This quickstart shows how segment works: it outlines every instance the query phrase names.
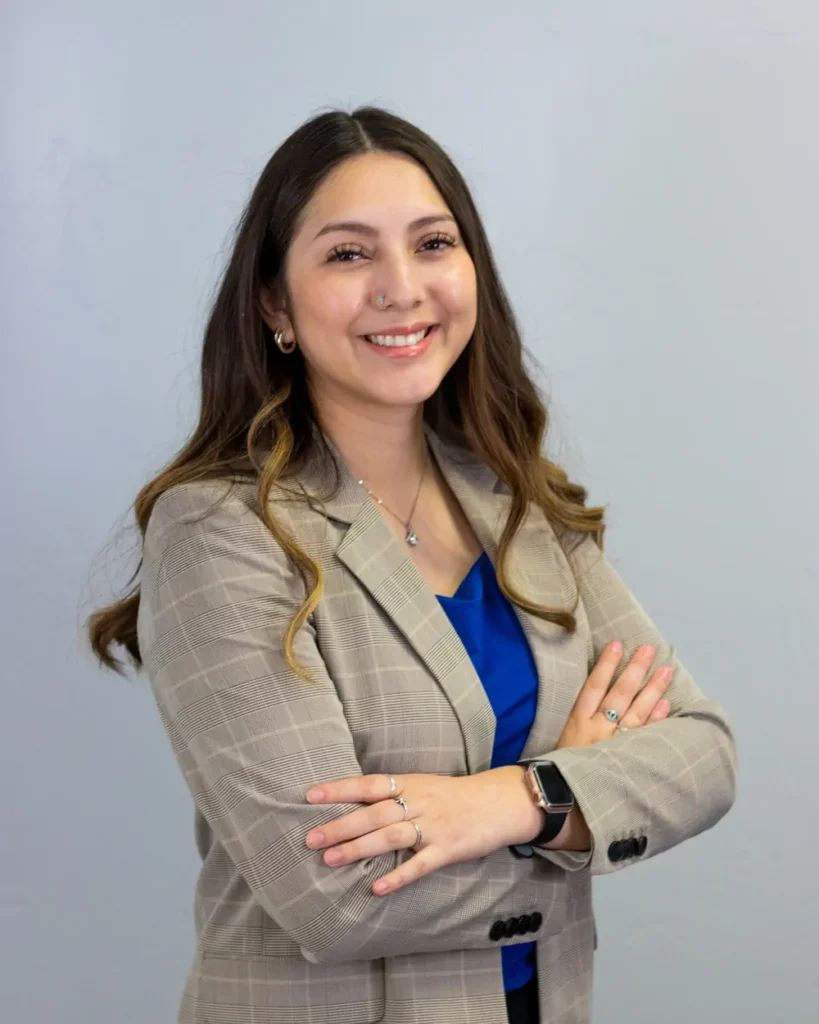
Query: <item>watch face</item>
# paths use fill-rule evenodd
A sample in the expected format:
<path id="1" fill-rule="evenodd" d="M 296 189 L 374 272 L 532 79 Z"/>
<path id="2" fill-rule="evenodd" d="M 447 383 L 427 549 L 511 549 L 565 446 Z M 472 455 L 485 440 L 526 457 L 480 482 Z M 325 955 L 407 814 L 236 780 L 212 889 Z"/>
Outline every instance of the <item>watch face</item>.
<path id="1" fill-rule="evenodd" d="M 573 802 L 573 794 L 558 770 L 552 765 L 538 765 L 534 769 L 541 790 L 550 805 L 560 807 L 572 806 Z"/>

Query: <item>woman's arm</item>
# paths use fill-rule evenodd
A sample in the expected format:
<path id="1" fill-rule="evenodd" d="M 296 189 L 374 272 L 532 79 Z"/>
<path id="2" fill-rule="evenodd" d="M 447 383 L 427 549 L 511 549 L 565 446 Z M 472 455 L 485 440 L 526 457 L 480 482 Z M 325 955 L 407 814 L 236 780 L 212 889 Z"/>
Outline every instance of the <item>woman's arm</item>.
<path id="1" fill-rule="evenodd" d="M 416 774 L 394 776 L 372 775 L 322 782 L 307 794 L 310 803 L 362 805 L 307 835 L 309 848 L 326 850 L 325 863 L 336 866 L 399 849 L 411 848 L 415 854 L 375 885 L 376 892 L 385 894 L 452 863 L 477 859 L 507 845 L 518 856 L 533 856 L 532 843 L 543 832 L 544 812 L 537 807 L 525 779 L 525 767 L 515 764 L 460 777 Z M 657 654 L 651 645 L 641 646 L 614 682 L 623 655 L 620 641 L 607 645 L 577 697 L 554 749 L 586 747 L 613 736 L 616 727 L 602 711 L 606 706 L 618 713 L 621 730 L 641 728 L 667 718 L 671 704 L 663 697 L 670 683 L 671 669 L 663 666 L 646 678 Z M 556 838 L 542 845 L 551 850 L 588 851 L 591 847 L 591 834 L 576 803 Z M 392 796 L 406 797 L 414 813 L 403 821 Z"/>
<path id="2" fill-rule="evenodd" d="M 591 850 L 572 851 L 573 840 L 567 835 L 563 840 L 564 850 L 537 849 L 536 853 L 568 871 L 589 868 L 592 874 L 610 873 L 653 856 L 715 825 L 733 805 L 736 791 L 736 752 L 732 731 L 720 706 L 706 699 L 689 673 L 589 534 L 567 555 L 579 580 L 581 596 L 591 630 L 595 661 L 609 642 L 620 639 L 625 650 L 624 665 L 642 643 L 656 647 L 655 665 L 673 665 L 673 680 L 665 695 L 671 706 L 669 718 L 586 746 L 543 751 L 543 757 L 555 763 L 571 789 L 591 837 Z"/>
<path id="3" fill-rule="evenodd" d="M 165 493 L 155 507 L 146 533 L 138 627 L 140 650 L 174 751 L 196 804 L 261 905 L 314 962 L 334 962 L 425 952 L 495 947 L 552 935 L 563 927 L 568 888 L 566 874 L 537 859 L 517 860 L 505 849 L 479 860 L 450 865 L 415 884 L 383 898 L 372 893 L 373 882 L 397 866 L 398 854 L 392 852 L 333 869 L 304 844 L 307 832 L 353 808 L 349 806 L 314 806 L 306 801 L 307 790 L 321 780 L 362 774 L 342 704 L 322 660 L 310 622 L 296 635 L 295 656 L 314 673 L 314 683 L 301 681 L 286 664 L 281 648 L 285 626 L 304 598 L 304 585 L 261 520 L 235 493 L 214 507 L 221 485 L 188 484 Z M 494 922 L 536 912 L 543 916 L 537 932 L 501 939 L 488 937 Z"/>

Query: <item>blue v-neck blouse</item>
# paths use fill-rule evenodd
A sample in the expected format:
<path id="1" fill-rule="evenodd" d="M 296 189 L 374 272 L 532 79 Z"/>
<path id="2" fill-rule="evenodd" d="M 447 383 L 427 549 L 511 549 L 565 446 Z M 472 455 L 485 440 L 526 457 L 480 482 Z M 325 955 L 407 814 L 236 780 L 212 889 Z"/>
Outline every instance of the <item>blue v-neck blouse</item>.
<path id="1" fill-rule="evenodd" d="M 538 683 L 535 663 L 527 640 L 514 608 L 499 589 L 493 565 L 484 551 L 474 564 L 452 597 L 436 595 L 466 650 L 485 689 L 497 721 L 491 764 L 492 768 L 518 763 L 535 716 Z M 535 943 L 525 943 L 501 948 L 504 988 L 509 991 L 525 985 L 535 974 Z"/>

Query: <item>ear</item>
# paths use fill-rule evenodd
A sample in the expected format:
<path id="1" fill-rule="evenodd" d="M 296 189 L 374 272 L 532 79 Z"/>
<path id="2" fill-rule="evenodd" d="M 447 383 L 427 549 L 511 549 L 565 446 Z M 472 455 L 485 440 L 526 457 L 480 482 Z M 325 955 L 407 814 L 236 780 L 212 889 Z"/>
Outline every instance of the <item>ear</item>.
<path id="1" fill-rule="evenodd" d="M 287 313 L 283 305 L 272 290 L 268 288 L 262 288 L 260 294 L 260 313 L 264 321 L 272 331 L 281 331 L 286 342 L 294 337 L 294 329 Z"/>

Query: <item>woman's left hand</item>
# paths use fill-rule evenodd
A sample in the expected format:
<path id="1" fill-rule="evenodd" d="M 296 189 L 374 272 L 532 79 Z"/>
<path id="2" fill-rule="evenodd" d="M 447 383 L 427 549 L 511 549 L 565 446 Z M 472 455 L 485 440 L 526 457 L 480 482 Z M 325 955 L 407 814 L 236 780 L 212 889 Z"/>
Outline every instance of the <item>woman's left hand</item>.
<path id="1" fill-rule="evenodd" d="M 396 787 L 391 795 L 391 776 L 383 774 L 352 777 L 320 784 L 309 791 L 306 798 L 313 804 L 357 803 L 366 805 L 307 833 L 306 843 L 313 850 L 325 850 L 324 862 L 333 867 L 398 850 L 409 850 L 418 844 L 413 856 L 374 884 L 373 891 L 380 896 L 396 890 L 448 864 L 480 858 L 506 846 L 528 843 L 542 828 L 543 813 L 535 805 L 527 789 L 522 766 L 514 765 L 465 776 L 453 777 L 430 774 L 394 775 Z M 400 796 L 406 803 L 406 818 L 402 805 L 396 801 Z M 420 845 L 415 825 L 423 832 Z"/>

